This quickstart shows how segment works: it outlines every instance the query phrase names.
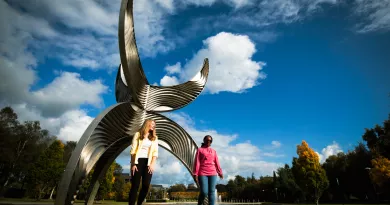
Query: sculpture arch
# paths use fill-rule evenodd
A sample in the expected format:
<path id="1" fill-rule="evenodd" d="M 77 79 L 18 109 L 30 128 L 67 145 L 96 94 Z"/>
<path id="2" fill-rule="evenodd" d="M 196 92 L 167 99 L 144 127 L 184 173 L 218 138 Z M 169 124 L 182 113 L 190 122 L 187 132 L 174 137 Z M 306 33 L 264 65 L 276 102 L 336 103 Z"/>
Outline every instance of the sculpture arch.
<path id="1" fill-rule="evenodd" d="M 119 17 L 118 36 L 121 61 L 116 78 L 115 95 L 117 103 L 107 108 L 96 117 L 87 128 L 78 142 L 66 167 L 57 190 L 56 205 L 66 205 L 73 204 L 81 186 L 92 168 L 96 167 L 92 177 L 91 184 L 88 190 L 86 204 L 92 204 L 99 187 L 99 179 L 105 176 L 106 171 L 119 154 L 129 146 L 135 133 L 141 126 L 145 119 L 153 119 L 156 123 L 156 131 L 160 141 L 159 145 L 171 153 L 182 162 L 189 172 L 191 172 L 197 148 L 196 144 L 191 137 L 181 126 L 159 113 L 180 109 L 195 100 L 201 93 L 207 81 L 209 70 L 209 60 L 205 58 L 202 69 L 189 81 L 179 85 L 169 86 L 154 86 L 149 84 L 144 73 L 138 53 L 134 31 L 133 12 L 133 0 L 122 0 Z"/>

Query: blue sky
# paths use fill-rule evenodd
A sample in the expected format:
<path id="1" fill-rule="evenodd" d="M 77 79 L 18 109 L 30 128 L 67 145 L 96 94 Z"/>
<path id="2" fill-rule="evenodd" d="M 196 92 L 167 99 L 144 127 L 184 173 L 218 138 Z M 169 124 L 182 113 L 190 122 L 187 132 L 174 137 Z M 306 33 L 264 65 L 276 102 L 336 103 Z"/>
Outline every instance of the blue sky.
<path id="1" fill-rule="evenodd" d="M 173 0 L 135 1 L 135 32 L 143 66 L 149 82 L 160 85 L 171 85 L 189 80 L 200 68 L 200 64 L 206 56 L 210 61 L 210 75 L 204 92 L 191 105 L 167 115 L 186 129 L 199 144 L 205 134 L 212 134 L 215 139 L 213 146 L 218 151 L 226 178 L 222 183 L 238 174 L 246 176 L 254 172 L 256 176 L 271 174 L 273 170 L 285 163 L 290 163 L 301 140 L 306 140 L 320 155 L 323 161 L 330 155 L 341 151 L 346 152 L 360 141 L 365 128 L 370 128 L 386 119 L 389 113 L 390 73 L 390 40 L 390 2 L 386 0 L 298 0 L 253 1 L 223 0 L 179 1 Z M 0 93 L 2 106 L 11 105 L 22 120 L 40 120 L 43 127 L 63 140 L 78 140 L 92 119 L 107 107 L 115 103 L 114 82 L 120 60 L 117 38 L 117 27 L 120 1 L 75 0 L 63 2 L 44 0 L 37 2 L 15 1 L 0 1 L 0 11 L 2 18 L 0 39 L 1 51 L 1 76 Z M 161 154 L 153 182 L 166 185 L 173 183 L 190 183 L 191 179 L 183 166 L 177 160 L 161 149 Z M 128 172 L 129 153 L 126 149 L 117 159 Z"/>

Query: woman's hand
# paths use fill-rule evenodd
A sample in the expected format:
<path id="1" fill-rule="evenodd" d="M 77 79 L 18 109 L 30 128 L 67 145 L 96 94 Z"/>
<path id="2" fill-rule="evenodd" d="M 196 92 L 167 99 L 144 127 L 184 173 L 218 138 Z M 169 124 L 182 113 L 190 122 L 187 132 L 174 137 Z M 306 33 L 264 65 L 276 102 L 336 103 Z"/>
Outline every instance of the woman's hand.
<path id="1" fill-rule="evenodd" d="M 223 174 L 221 174 L 219 175 L 220 179 L 223 179 Z"/>
<path id="2" fill-rule="evenodd" d="M 195 175 L 194 174 L 195 182 L 198 183 L 198 177 L 199 176 Z"/>
<path id="3" fill-rule="evenodd" d="M 131 169 L 132 171 L 132 176 L 134 176 L 136 170 L 137 172 L 138 170 L 136 165 L 133 165 Z"/>
<path id="4" fill-rule="evenodd" d="M 154 169 L 154 163 L 151 163 L 148 167 L 148 173 L 151 174 L 153 173 Z"/>

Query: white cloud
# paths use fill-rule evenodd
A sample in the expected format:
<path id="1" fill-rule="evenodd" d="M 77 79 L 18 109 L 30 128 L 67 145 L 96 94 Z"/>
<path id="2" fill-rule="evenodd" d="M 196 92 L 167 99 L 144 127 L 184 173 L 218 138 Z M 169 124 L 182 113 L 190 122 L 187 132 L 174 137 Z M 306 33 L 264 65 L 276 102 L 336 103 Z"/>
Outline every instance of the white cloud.
<path id="1" fill-rule="evenodd" d="M 5 27 L 14 27 L 12 35 L 17 35 L 26 36 L 22 42 L 25 44 L 29 44 L 29 48 L 34 50 L 38 55 L 60 59 L 64 65 L 69 65 L 78 68 L 88 68 L 93 70 L 106 69 L 111 72 L 116 69 L 120 62 L 117 38 L 120 0 L 109 1 L 77 0 L 58 2 L 47 0 L 35 2 L 27 2 L 20 0 L 9 2 L 1 2 L 2 19 L 10 21 L 14 23 Z M 137 45 L 142 56 L 150 57 L 154 56 L 158 53 L 164 53 L 174 48 L 174 43 L 166 39 L 163 35 L 164 27 L 166 23 L 164 17 L 172 12 L 173 6 L 172 1 L 160 1 L 144 0 L 134 2 L 134 16 Z M 6 40 L 7 44 L 18 43 L 19 41 L 14 42 L 7 40 L 11 29 L 2 29 L 1 40 Z M 11 48 L 8 46 L 0 47 L 5 50 Z M 33 40 L 32 36 L 40 38 Z M 57 52 L 50 52 L 55 49 Z"/>
<path id="2" fill-rule="evenodd" d="M 241 8 L 241 7 L 253 4 L 253 1 L 247 0 L 227 0 L 227 2 L 231 4 L 236 8 Z"/>
<path id="3" fill-rule="evenodd" d="M 169 65 L 164 68 L 165 71 L 169 74 L 171 74 L 180 73 L 181 69 L 181 64 L 182 63 L 178 62 L 177 63 L 173 65 Z"/>
<path id="4" fill-rule="evenodd" d="M 38 90 L 31 93 L 31 102 L 38 107 L 45 115 L 58 114 L 70 109 L 74 109 L 80 106 L 85 104 L 92 105 L 96 107 L 100 107 L 104 104 L 101 95 L 107 91 L 108 87 L 102 84 L 101 80 L 97 80 L 87 81 L 81 79 L 80 74 L 76 73 L 62 72 L 61 75 L 56 78 L 50 83 L 44 87 Z"/>
<path id="5" fill-rule="evenodd" d="M 363 17 L 364 21 L 357 24 L 357 31 L 361 33 L 366 33 L 380 30 L 386 31 L 390 30 L 390 0 L 356 0 L 355 5 L 354 11 L 357 16 Z"/>
<path id="6" fill-rule="evenodd" d="M 287 24 L 296 22 L 305 18 L 309 16 L 320 9 L 322 5 L 326 4 L 330 4 L 332 5 L 337 4 L 340 0 L 301 0 L 297 1 L 293 0 L 273 0 L 253 1 L 249 3 L 245 1 L 236 0 L 235 7 L 240 9 L 237 9 L 233 12 L 224 18 L 229 18 L 229 23 L 236 25 L 247 25 L 255 27 L 265 27 L 276 24 L 282 23 Z M 251 7 L 247 7 L 246 5 L 251 5 Z"/>
<path id="7" fill-rule="evenodd" d="M 80 105 L 90 105 L 98 107 L 103 105 L 102 93 L 106 92 L 107 86 L 103 85 L 99 80 L 89 81 L 85 81 L 80 78 L 79 74 L 64 72 L 45 87 L 32 92 L 26 89 L 13 93 L 13 96 L 9 95 L 8 98 L 3 100 L 2 104 L 12 105 L 19 117 L 19 121 L 32 120 L 38 120 L 41 122 L 42 128 L 49 130 L 52 135 L 56 135 L 63 140 L 72 140 L 77 141 L 85 130 L 93 118 L 87 115 L 86 111 L 79 109 Z M 19 79 L 15 78 L 13 83 L 17 84 Z M 14 97 L 12 102 L 7 99 Z"/>
<path id="8" fill-rule="evenodd" d="M 57 136 L 61 139 L 65 141 L 78 141 L 86 130 L 87 128 L 93 120 L 94 118 L 90 116 L 88 116 L 86 112 L 83 110 L 72 110 L 64 113 L 60 118 L 60 128 Z"/>
<path id="9" fill-rule="evenodd" d="M 225 91 L 240 93 L 259 84 L 259 80 L 265 79 L 266 75 L 261 71 L 265 63 L 253 61 L 252 57 L 256 51 L 254 43 L 246 35 L 237 35 L 230 33 L 222 32 L 214 36 L 210 37 L 203 41 L 204 47 L 195 54 L 182 68 L 183 72 L 180 73 L 180 81 L 183 82 L 193 77 L 201 68 L 204 58 L 209 58 L 210 73 L 208 81 L 205 90 L 213 94 Z M 174 76 L 169 76 L 164 76 L 166 82 L 173 82 Z"/>
<path id="10" fill-rule="evenodd" d="M 178 77 L 173 76 L 169 76 L 165 75 L 160 81 L 160 84 L 163 86 L 170 86 L 179 84 L 179 82 L 177 78 Z"/>
<path id="11" fill-rule="evenodd" d="M 0 85 L 0 105 L 13 107 L 19 117 L 20 121 L 31 120 L 39 120 L 43 128 L 49 130 L 51 134 L 55 135 L 64 140 L 77 140 L 82 134 L 86 127 L 92 120 L 84 110 L 80 110 L 79 106 L 83 104 L 98 107 L 103 105 L 103 100 L 100 95 L 107 92 L 108 88 L 99 80 L 86 80 L 81 78 L 79 74 L 68 72 L 54 72 L 60 75 L 56 76 L 53 81 L 39 88 L 32 88 L 39 81 L 36 68 L 39 56 L 35 56 L 36 52 L 31 51 L 32 40 L 39 41 L 44 38 L 49 41 L 57 38 L 61 35 L 51 27 L 49 22 L 39 17 L 20 12 L 9 6 L 8 2 L 0 1 L 0 13 L 2 21 L 11 23 L 1 23 L 0 45 L 0 66 L 1 64 L 0 75 L 2 78 Z M 19 3 L 17 0 L 11 3 Z"/>
<path id="12" fill-rule="evenodd" d="M 272 141 L 271 144 L 272 144 L 272 148 L 280 148 L 282 144 L 280 143 L 282 142 L 276 141 Z"/>
<path id="13" fill-rule="evenodd" d="M 25 104 L 17 104 L 12 106 L 12 107 L 18 115 L 19 121 L 40 121 L 42 128 L 49 130 L 50 134 L 56 136 L 60 139 L 64 141 L 78 141 L 86 129 L 92 121 L 93 117 L 88 116 L 85 110 L 77 109 L 69 110 L 57 117 L 46 117 L 42 116 L 39 110 L 33 107 L 29 107 Z"/>
<path id="14" fill-rule="evenodd" d="M 320 161 L 320 163 L 324 163 L 328 157 L 333 155 L 337 155 L 337 153 L 342 152 L 344 152 L 343 151 L 340 146 L 337 142 L 333 141 L 333 143 L 327 146 L 321 150 L 321 153 L 315 152 L 318 154 Z"/>
<path id="15" fill-rule="evenodd" d="M 173 0 L 155 0 L 157 3 L 170 12 L 173 12 L 175 8 L 174 9 L 174 4 Z"/>
<path id="16" fill-rule="evenodd" d="M 262 154 L 264 155 L 262 156 L 271 157 L 278 158 L 279 157 L 283 157 L 286 155 L 274 153 L 272 152 L 267 152 Z"/>
<path id="17" fill-rule="evenodd" d="M 264 146 L 264 149 L 268 151 L 266 151 L 261 153 L 261 156 L 276 158 L 283 157 L 286 155 L 282 154 L 281 154 L 277 152 L 281 150 L 279 149 L 282 145 L 282 143 L 278 141 L 274 140 L 272 142 L 271 140 L 271 145 Z"/>

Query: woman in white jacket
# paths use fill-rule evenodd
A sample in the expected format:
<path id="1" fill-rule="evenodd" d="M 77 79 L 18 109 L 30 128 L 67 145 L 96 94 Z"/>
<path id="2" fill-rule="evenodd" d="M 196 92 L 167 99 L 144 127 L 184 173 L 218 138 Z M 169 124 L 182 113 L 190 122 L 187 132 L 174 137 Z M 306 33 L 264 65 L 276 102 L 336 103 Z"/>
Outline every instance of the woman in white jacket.
<path id="1" fill-rule="evenodd" d="M 142 176 L 142 185 L 141 189 L 139 193 L 137 205 L 141 205 L 147 195 L 155 165 L 158 154 L 158 140 L 155 129 L 156 123 L 152 120 L 145 120 L 144 124 L 139 131 L 135 133 L 132 141 L 132 145 L 130 153 L 131 155 L 131 182 L 132 186 L 129 195 L 129 205 L 135 205 L 136 199 Z"/>

